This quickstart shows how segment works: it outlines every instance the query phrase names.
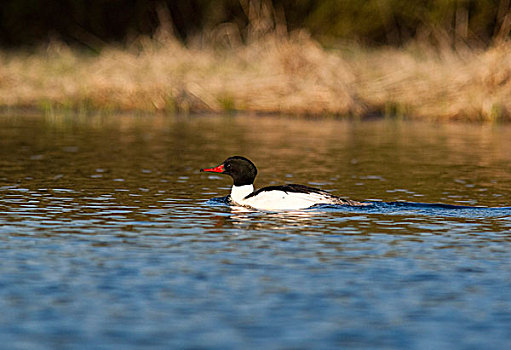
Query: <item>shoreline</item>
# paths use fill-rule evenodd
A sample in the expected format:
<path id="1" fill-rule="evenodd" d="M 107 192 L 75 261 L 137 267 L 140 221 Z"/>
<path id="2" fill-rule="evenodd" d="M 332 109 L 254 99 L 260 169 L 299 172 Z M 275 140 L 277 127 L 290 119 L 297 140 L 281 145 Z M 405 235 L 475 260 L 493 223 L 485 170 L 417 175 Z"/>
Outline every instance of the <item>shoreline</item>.
<path id="1" fill-rule="evenodd" d="M 87 111 L 159 113 L 238 113 L 287 115 L 313 117 L 367 118 L 385 116 L 394 116 L 412 119 L 482 121 L 511 121 L 511 44 L 507 43 L 483 51 L 468 50 L 461 52 L 415 48 L 399 49 L 391 48 L 367 49 L 351 46 L 335 50 L 327 50 L 303 33 L 283 39 L 273 36 L 250 44 L 227 48 L 189 48 L 173 40 L 141 40 L 136 47 L 125 49 L 108 47 L 95 56 L 85 54 L 58 43 L 50 43 L 46 49 L 32 54 L 13 52 L 0 52 L 0 107 L 1 111 L 31 109 L 45 112 L 58 111 Z"/>

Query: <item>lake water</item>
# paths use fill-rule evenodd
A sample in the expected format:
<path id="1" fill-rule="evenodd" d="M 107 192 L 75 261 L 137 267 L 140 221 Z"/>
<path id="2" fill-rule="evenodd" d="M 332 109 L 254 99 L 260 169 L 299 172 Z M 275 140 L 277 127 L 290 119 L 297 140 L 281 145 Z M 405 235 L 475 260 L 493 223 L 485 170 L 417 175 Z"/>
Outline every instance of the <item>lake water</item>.
<path id="1" fill-rule="evenodd" d="M 1 115 L 0 121 L 0 348 L 13 349 L 250 349 L 322 349 L 345 348 L 390 349 L 509 349 L 511 337 L 511 125 L 443 124 L 390 120 L 352 121 L 243 116 L 193 116 L 183 117 L 119 115 L 97 116 L 69 115 Z M 255 162 L 259 170 L 256 186 L 285 183 L 299 183 L 319 187 L 346 198 L 376 202 L 364 208 L 326 206 L 295 212 L 262 212 L 233 209 L 217 198 L 229 193 L 231 178 L 199 173 L 201 167 L 217 165 L 230 155 L 244 155 Z M 467 206 L 459 208 L 434 203 Z"/>

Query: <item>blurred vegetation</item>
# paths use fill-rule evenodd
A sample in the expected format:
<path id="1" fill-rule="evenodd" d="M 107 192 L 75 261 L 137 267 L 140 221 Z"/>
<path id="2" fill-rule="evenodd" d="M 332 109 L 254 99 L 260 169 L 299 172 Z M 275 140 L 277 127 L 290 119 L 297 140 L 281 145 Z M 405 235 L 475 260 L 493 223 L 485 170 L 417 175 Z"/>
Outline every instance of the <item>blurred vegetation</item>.
<path id="1" fill-rule="evenodd" d="M 355 41 L 367 45 L 381 45 L 402 46 L 413 40 L 434 45 L 455 47 L 460 44 L 472 46 L 486 46 L 508 39 L 511 28 L 511 0 L 295 0 L 98 0 L 3 0 L 0 9 L 0 47 L 34 46 L 55 39 L 69 44 L 98 49 L 109 43 L 126 43 L 140 35 L 153 36 L 165 21 L 176 37 L 185 42 L 205 36 L 209 39 L 218 37 L 245 42 L 249 41 L 252 36 L 275 30 L 279 26 L 290 32 L 296 29 L 307 29 L 318 40 L 324 44 L 334 43 L 339 40 Z"/>
<path id="2" fill-rule="evenodd" d="M 420 0 L 414 1 L 392 0 L 215 0 L 66 0 L 3 0 L 0 9 L 0 108 L 37 108 L 50 112 L 55 110 L 102 111 L 132 110 L 171 113 L 207 112 L 220 113 L 236 111 L 304 115 L 366 116 L 383 115 L 428 118 L 497 121 L 511 119 L 511 0 Z"/>

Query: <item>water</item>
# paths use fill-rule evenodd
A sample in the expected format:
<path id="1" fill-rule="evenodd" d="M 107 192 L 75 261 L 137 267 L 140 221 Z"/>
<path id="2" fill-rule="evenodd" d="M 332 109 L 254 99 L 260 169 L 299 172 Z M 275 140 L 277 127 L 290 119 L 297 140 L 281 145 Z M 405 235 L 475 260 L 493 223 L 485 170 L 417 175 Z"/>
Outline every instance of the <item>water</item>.
<path id="1" fill-rule="evenodd" d="M 4 115 L 0 119 L 0 340 L 5 349 L 133 349 L 137 348 L 282 349 L 376 348 L 381 349 L 507 349 L 511 341 L 511 151 L 511 126 L 503 125 L 438 124 L 387 120 L 366 121 L 300 120 L 273 117 L 163 116 L 37 116 Z M 230 179 L 197 171 L 202 167 L 213 166 L 234 154 L 245 155 L 259 166 L 257 186 L 286 182 L 308 184 L 348 198 L 375 202 L 371 206 L 360 208 L 325 206 L 297 212 L 259 212 L 231 208 L 218 199 L 229 193 Z"/>

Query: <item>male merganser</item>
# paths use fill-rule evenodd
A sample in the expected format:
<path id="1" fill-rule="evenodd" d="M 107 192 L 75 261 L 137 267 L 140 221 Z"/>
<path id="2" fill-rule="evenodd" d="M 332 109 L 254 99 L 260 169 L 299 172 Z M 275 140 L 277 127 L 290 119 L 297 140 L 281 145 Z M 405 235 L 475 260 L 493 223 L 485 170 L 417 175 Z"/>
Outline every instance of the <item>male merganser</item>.
<path id="1" fill-rule="evenodd" d="M 367 204 L 340 198 L 322 190 L 302 185 L 294 184 L 290 184 L 278 186 L 268 186 L 255 191 L 253 185 L 257 172 L 255 165 L 245 157 L 237 156 L 227 158 L 222 164 L 212 168 L 204 168 L 199 170 L 202 172 L 211 172 L 225 174 L 231 176 L 234 182 L 228 201 L 235 205 L 245 206 L 263 210 L 282 210 L 305 209 L 317 204 L 363 205 Z"/>

